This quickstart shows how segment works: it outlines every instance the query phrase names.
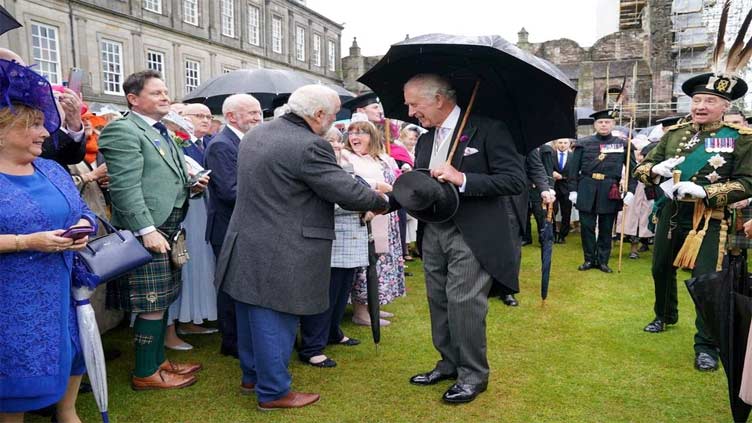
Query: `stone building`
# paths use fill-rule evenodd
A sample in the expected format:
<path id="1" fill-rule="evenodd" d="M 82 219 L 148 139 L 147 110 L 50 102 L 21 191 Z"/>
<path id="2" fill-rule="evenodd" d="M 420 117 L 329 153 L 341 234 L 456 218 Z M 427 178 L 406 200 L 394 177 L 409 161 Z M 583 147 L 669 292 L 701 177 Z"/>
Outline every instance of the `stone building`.
<path id="1" fill-rule="evenodd" d="M 340 38 L 343 27 L 306 6 L 304 1 L 280 0 L 3 0 L 4 7 L 24 26 L 0 37 L 0 46 L 12 49 L 38 68 L 54 84 L 62 83 L 71 67 L 81 67 L 89 73 L 82 92 L 87 101 L 125 105 L 121 85 L 126 75 L 147 68 L 162 71 L 173 99 L 180 99 L 202 82 L 214 76 L 237 69 L 260 68 L 292 69 L 322 82 L 341 84 L 340 69 Z"/>

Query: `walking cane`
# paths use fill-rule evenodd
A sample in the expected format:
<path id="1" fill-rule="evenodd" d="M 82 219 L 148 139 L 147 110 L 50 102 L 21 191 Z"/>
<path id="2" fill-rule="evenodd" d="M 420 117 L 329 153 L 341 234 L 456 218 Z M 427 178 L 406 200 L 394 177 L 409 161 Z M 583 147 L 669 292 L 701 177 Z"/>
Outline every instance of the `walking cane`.
<path id="1" fill-rule="evenodd" d="M 628 192 L 630 173 L 631 147 L 632 147 L 632 136 L 634 129 L 634 117 L 636 113 L 636 106 L 633 104 L 632 111 L 632 115 L 630 118 L 629 133 L 627 141 L 627 151 L 625 169 L 626 192 Z M 622 217 L 620 235 L 618 265 L 617 272 L 621 274 L 622 266 L 622 259 L 625 225 L 628 206 L 624 203 L 622 211 Z"/>

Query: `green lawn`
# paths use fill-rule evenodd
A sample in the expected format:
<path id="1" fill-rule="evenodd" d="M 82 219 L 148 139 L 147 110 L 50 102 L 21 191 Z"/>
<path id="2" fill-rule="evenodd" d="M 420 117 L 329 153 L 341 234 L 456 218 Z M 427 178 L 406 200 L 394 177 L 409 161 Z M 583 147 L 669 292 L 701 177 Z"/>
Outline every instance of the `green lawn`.
<path id="1" fill-rule="evenodd" d="M 652 317 L 652 284 L 649 252 L 636 261 L 625 259 L 622 273 L 608 275 L 595 270 L 580 273 L 575 269 L 582 260 L 578 234 L 573 234 L 566 245 L 555 245 L 549 300 L 542 308 L 539 296 L 539 249 L 536 245 L 524 247 L 519 308 L 509 308 L 492 298 L 488 320 L 488 355 L 491 367 L 489 390 L 469 405 L 445 406 L 439 398 L 451 383 L 447 382 L 430 387 L 415 387 L 407 382 L 413 373 L 430 370 L 438 357 L 431 344 L 428 313 L 421 270 L 416 262 L 409 266 L 416 276 L 408 279 L 408 296 L 385 308 L 397 315 L 391 326 L 382 329 L 382 343 L 376 348 L 370 341 L 370 329 L 353 326 L 346 317 L 345 332 L 365 342 L 356 348 L 334 347 L 326 351 L 339 365 L 333 369 L 319 369 L 301 364 L 295 355 L 291 361 L 294 389 L 321 393 L 321 402 L 301 410 L 264 413 L 256 410 L 255 398 L 239 395 L 240 372 L 237 360 L 218 355 L 218 336 L 195 336 L 187 339 L 198 348 L 188 353 L 170 352 L 171 360 L 196 360 L 205 364 L 197 384 L 187 389 L 162 392 L 133 392 L 127 383 L 133 357 L 129 331 L 124 329 L 105 335 L 105 345 L 123 350 L 123 357 L 109 364 L 110 410 L 112 422 L 461 422 L 715 422 L 730 421 L 723 371 L 703 375 L 693 369 L 694 308 L 684 286 L 680 283 L 680 322 L 661 335 L 643 333 L 642 328 Z M 95 422 L 99 420 L 92 394 L 80 395 L 77 406 L 84 422 Z M 616 271 L 618 247 L 614 248 L 611 265 Z"/>

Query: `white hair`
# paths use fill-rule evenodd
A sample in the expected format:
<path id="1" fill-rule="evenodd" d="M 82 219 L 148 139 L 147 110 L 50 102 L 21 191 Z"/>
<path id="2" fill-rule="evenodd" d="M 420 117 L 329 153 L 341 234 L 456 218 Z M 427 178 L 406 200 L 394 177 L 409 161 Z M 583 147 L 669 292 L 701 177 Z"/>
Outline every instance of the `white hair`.
<path id="1" fill-rule="evenodd" d="M 289 98 L 287 104 L 290 108 L 291 112 L 301 117 L 314 117 L 316 113 L 322 110 L 328 114 L 332 114 L 336 112 L 336 101 L 338 94 L 332 89 L 320 84 L 311 84 L 299 88 L 292 93 Z"/>
<path id="2" fill-rule="evenodd" d="M 327 132 L 322 138 L 328 140 L 331 138 L 336 138 L 336 140 L 341 141 L 342 141 L 343 137 L 343 135 L 341 131 L 335 127 L 331 127 Z"/>
<path id="3" fill-rule="evenodd" d="M 456 103 L 456 91 L 452 88 L 448 79 L 436 74 L 416 74 L 405 83 L 403 88 L 408 86 L 417 84 L 423 97 L 432 98 L 436 95 L 440 95 L 444 97 L 448 100 Z"/>
<path id="4" fill-rule="evenodd" d="M 224 100 L 222 107 L 222 114 L 225 115 L 228 113 L 236 111 L 245 104 L 249 103 L 248 102 L 260 104 L 258 100 L 250 94 L 241 93 L 239 94 L 235 94 L 228 97 Z"/>
<path id="5" fill-rule="evenodd" d="M 290 109 L 289 105 L 285 104 L 281 106 L 280 106 L 274 109 L 273 116 L 275 119 L 289 112 L 291 110 Z"/>

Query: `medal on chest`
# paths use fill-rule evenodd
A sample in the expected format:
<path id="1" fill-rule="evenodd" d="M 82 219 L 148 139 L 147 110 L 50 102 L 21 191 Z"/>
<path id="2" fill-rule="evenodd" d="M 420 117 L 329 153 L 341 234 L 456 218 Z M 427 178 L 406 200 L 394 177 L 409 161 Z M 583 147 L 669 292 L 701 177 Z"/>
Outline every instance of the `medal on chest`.
<path id="1" fill-rule="evenodd" d="M 705 148 L 706 152 L 713 153 L 730 153 L 734 151 L 735 141 L 733 138 L 705 138 Z"/>
<path id="2" fill-rule="evenodd" d="M 603 161 L 607 156 L 607 154 L 616 153 L 624 153 L 624 146 L 620 143 L 615 144 L 600 144 L 600 153 L 598 156 L 598 160 Z"/>

